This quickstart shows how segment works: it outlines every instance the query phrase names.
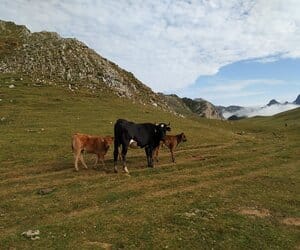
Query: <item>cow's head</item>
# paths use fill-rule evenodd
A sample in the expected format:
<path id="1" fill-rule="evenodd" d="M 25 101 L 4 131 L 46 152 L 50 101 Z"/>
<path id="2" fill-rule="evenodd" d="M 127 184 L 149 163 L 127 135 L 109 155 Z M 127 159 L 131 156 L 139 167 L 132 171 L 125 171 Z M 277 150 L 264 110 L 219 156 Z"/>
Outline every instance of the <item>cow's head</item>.
<path id="1" fill-rule="evenodd" d="M 160 140 L 165 137 L 167 131 L 171 131 L 170 124 L 169 122 L 169 124 L 163 123 L 158 123 L 160 124 L 156 124 L 156 129 L 158 136 Z"/>
<path id="2" fill-rule="evenodd" d="M 110 145 L 113 143 L 114 139 L 114 137 L 110 136 L 105 136 L 103 141 L 106 149 L 108 150 Z"/>
<path id="3" fill-rule="evenodd" d="M 181 133 L 180 135 L 181 141 L 186 142 L 187 140 L 187 139 L 184 133 Z"/>

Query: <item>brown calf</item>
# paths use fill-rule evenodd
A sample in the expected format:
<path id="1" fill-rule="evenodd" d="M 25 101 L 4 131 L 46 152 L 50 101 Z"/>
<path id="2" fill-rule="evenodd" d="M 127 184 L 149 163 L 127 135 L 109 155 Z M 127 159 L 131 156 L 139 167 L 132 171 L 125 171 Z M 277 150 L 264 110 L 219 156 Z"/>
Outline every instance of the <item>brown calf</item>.
<path id="1" fill-rule="evenodd" d="M 114 138 L 110 136 L 100 137 L 102 136 L 93 136 L 85 134 L 83 134 L 77 133 L 72 136 L 72 149 L 74 154 L 75 162 L 75 170 L 78 171 L 78 162 L 79 158 L 80 160 L 86 169 L 88 168 L 83 158 L 83 157 L 82 153 L 85 152 L 95 154 L 97 155 L 96 161 L 94 165 L 95 167 L 100 159 L 102 163 L 104 166 L 104 157 L 113 141 Z"/>
<path id="2" fill-rule="evenodd" d="M 153 155 L 155 158 L 157 162 L 158 160 L 158 153 L 160 148 L 163 144 L 167 146 L 169 149 L 171 153 L 171 158 L 173 163 L 174 162 L 175 164 L 175 160 L 173 152 L 174 150 L 180 142 L 184 142 L 188 140 L 187 139 L 184 133 L 180 133 L 182 134 L 172 135 L 166 135 L 162 141 L 161 141 L 159 146 L 154 150 Z"/>

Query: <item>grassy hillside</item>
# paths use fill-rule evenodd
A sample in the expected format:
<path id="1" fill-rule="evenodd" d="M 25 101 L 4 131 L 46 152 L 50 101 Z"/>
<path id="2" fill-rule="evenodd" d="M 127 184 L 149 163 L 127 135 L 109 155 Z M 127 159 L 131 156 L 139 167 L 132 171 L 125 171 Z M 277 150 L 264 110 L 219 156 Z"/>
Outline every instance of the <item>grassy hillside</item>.
<path id="1" fill-rule="evenodd" d="M 20 80 L 18 76 L 2 75 L 0 82 L 0 200 L 0 249 L 13 247 L 19 249 L 111 249 L 179 249 L 294 249 L 300 247 L 299 216 L 300 164 L 299 153 L 300 109 L 295 110 L 269 118 L 256 118 L 233 122 L 191 118 L 180 118 L 157 110 L 153 107 L 135 104 L 105 92 L 98 96 L 84 91 L 73 92 L 57 86 L 34 85 L 29 79 Z M 143 150 L 130 150 L 128 154 L 128 167 L 131 175 L 113 174 L 112 149 L 108 152 L 106 166 L 87 170 L 74 171 L 73 156 L 71 152 L 70 137 L 75 132 L 105 135 L 113 133 L 113 124 L 118 117 L 140 122 L 171 122 L 172 134 L 185 131 L 188 141 L 178 147 L 175 154 L 177 163 L 172 165 L 169 152 L 165 149 L 160 152 L 160 160 L 154 169 L 147 169 Z M 20 234 L 30 229 L 40 229 L 40 239 L 34 241 L 26 238 Z M 37 191 L 48 186 L 56 189 L 50 194 L 40 195 Z M 92 165 L 94 157 L 86 155 L 88 166 Z M 15 87 L 9 88 L 12 83 Z"/>

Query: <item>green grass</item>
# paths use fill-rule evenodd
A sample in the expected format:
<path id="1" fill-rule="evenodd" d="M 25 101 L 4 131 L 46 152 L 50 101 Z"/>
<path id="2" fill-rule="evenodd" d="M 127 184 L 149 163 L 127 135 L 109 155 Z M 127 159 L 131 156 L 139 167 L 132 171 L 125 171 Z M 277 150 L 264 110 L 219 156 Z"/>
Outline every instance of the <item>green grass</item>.
<path id="1" fill-rule="evenodd" d="M 299 182 L 300 110 L 294 110 L 272 117 L 264 118 L 260 117 L 233 122 L 191 118 L 180 118 L 158 110 L 153 107 L 136 104 L 108 93 L 96 95 L 86 92 L 73 92 L 57 86 L 36 86 L 26 77 L 21 81 L 18 76 L 2 75 L 0 79 L 0 118 L 5 117 L 0 122 L 0 250 L 12 247 L 19 249 L 95 249 L 104 248 L 106 243 L 114 249 L 262 249 L 294 249 L 300 246 L 299 226 L 283 224 L 285 218 L 300 218 Z M 177 148 L 175 155 L 177 163 L 172 165 L 169 152 L 165 149 L 160 152 L 159 162 L 154 169 L 147 169 L 144 151 L 130 149 L 128 153 L 128 167 L 131 175 L 113 174 L 112 149 L 108 151 L 105 167 L 99 166 L 99 170 L 92 169 L 75 172 L 70 142 L 74 132 L 104 135 L 113 135 L 113 123 L 118 118 L 124 118 L 138 122 L 171 122 L 172 134 L 184 132 L 189 140 Z M 21 233 L 30 229 L 40 229 L 40 239 L 35 241 L 22 237 Z M 267 210 L 270 215 L 263 217 L 246 215 L 240 212 L 244 209 Z M 41 196 L 36 192 L 43 187 L 56 187 L 53 193 Z M 86 155 L 87 162 L 90 167 L 94 157 Z M 8 88 L 13 83 L 16 88 Z"/>

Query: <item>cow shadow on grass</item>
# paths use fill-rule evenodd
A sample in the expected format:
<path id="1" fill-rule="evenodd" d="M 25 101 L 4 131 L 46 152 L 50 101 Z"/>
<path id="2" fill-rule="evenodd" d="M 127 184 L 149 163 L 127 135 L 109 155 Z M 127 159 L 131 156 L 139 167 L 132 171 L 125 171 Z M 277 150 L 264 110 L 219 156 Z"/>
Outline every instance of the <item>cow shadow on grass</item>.
<path id="1" fill-rule="evenodd" d="M 95 156 L 88 154 L 84 156 L 84 160 L 89 168 L 87 170 L 80 161 L 79 163 L 79 171 L 75 170 L 74 162 L 74 158 L 67 158 L 59 159 L 59 161 L 55 162 L 44 168 L 40 171 L 47 172 L 60 172 L 69 171 L 81 173 L 85 173 L 89 174 L 93 172 L 103 173 L 108 174 L 114 174 L 114 163 L 113 159 L 110 155 L 104 160 L 105 166 L 100 161 L 95 167 Z M 127 157 L 126 164 L 130 170 L 134 170 L 147 169 L 147 161 L 146 156 L 142 155 L 131 155 Z M 122 173 L 122 161 L 118 159 L 117 165 L 120 173 Z M 154 162 L 155 167 L 159 167 L 162 163 Z"/>
<path id="2" fill-rule="evenodd" d="M 138 156 L 133 156 L 126 160 L 126 165 L 132 170 L 136 169 L 140 169 L 147 168 L 147 162 L 146 157 Z M 105 165 L 104 167 L 101 163 L 94 167 L 93 168 L 94 170 L 108 174 L 114 174 L 114 163 L 113 159 L 109 159 L 105 160 Z M 119 172 L 122 172 L 122 161 L 120 160 L 118 160 L 117 165 Z"/>

